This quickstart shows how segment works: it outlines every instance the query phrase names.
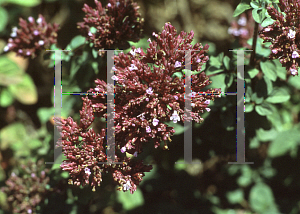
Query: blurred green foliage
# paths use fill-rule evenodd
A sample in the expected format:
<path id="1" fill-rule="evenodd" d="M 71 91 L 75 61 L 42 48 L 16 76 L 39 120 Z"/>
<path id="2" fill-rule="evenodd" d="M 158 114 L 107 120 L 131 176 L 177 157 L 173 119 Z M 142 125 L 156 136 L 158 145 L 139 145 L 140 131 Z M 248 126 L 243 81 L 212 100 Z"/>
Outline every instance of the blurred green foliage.
<path id="1" fill-rule="evenodd" d="M 236 156 L 236 97 L 225 95 L 210 104 L 211 112 L 203 115 L 205 121 L 201 124 L 193 124 L 193 158 L 203 164 L 175 164 L 175 162 L 182 161 L 184 152 L 183 139 L 184 128 L 181 122 L 174 126 L 176 132 L 166 152 L 159 148 L 155 150 L 152 145 L 145 145 L 144 151 L 139 157 L 147 163 L 154 163 L 154 169 L 147 173 L 137 191 L 132 195 L 127 192 L 115 192 L 110 175 L 104 175 L 99 192 L 91 192 L 89 188 L 76 187 L 68 185 L 69 174 L 60 170 L 59 163 L 63 157 L 53 160 L 53 125 L 50 118 L 54 115 L 53 101 L 53 87 L 47 91 L 47 100 L 52 106 L 43 103 L 39 94 L 44 83 L 41 79 L 48 71 L 53 72 L 55 54 L 50 52 L 47 63 L 40 72 L 40 67 L 33 67 L 39 61 L 30 61 L 31 66 L 25 71 L 13 60 L 3 53 L 0 57 L 0 104 L 3 124 L 0 131 L 0 186 L 3 186 L 5 181 L 13 170 L 18 170 L 15 163 L 22 159 L 30 159 L 37 160 L 43 157 L 48 161 L 53 161 L 57 164 L 46 166 L 50 168 L 51 187 L 60 189 L 60 193 L 53 193 L 40 206 L 41 213 L 173 213 L 209 213 L 224 214 L 249 213 L 275 214 L 279 213 L 296 214 L 300 212 L 300 175 L 297 170 L 300 165 L 298 149 L 300 144 L 300 129 L 299 125 L 300 105 L 300 77 L 288 76 L 278 60 L 268 60 L 270 43 L 264 43 L 258 37 L 255 56 L 256 62 L 255 66 L 250 65 L 250 52 L 245 54 L 245 154 L 247 161 L 253 161 L 254 165 L 229 165 L 228 161 L 234 161 Z M 62 54 L 62 82 L 63 92 L 84 92 L 93 86 L 94 79 L 99 78 L 106 79 L 106 58 L 99 57 L 97 51 L 76 31 L 75 36 L 63 35 L 68 37 L 68 44 L 52 46 L 52 50 L 58 49 L 73 50 Z M 10 17 L 27 16 L 29 11 L 37 17 L 36 9 L 45 3 L 44 11 L 55 14 L 51 6 L 72 8 L 68 17 L 77 17 L 84 1 L 28 0 L 1 0 L 0 5 L 0 35 L 3 40 L 9 37 L 10 30 L 17 21 L 10 21 Z M 208 88 L 221 88 L 223 92 L 236 92 L 237 68 L 237 59 L 236 52 L 218 52 L 219 47 L 210 41 L 210 59 L 203 70 L 213 83 Z M 278 9 L 278 1 L 264 0 L 241 0 L 232 15 L 236 17 L 250 9 L 255 21 L 264 27 L 274 23 L 266 11 L 266 6 L 271 3 Z M 78 111 L 81 107 L 81 97 L 73 95 L 62 95 L 62 117 L 71 116 L 78 119 Z M 137 43 L 130 42 L 130 46 L 141 47 L 144 51 L 148 48 L 150 35 L 147 35 Z M 5 209 L 6 195 L 0 193 L 0 204 L 3 208 L 0 214 L 8 213 Z M 16 109 L 16 117 L 11 120 L 6 119 L 10 108 Z M 36 69 L 41 73 L 38 79 L 30 69 Z M 232 48 L 244 48 L 232 43 Z M 248 44 L 253 45 L 253 39 L 248 39 Z M 181 78 L 184 73 L 176 73 Z M 138 1 L 144 5 L 146 1 Z M 62 28 L 69 28 L 64 24 Z M 91 0 L 86 2 L 94 4 Z"/>

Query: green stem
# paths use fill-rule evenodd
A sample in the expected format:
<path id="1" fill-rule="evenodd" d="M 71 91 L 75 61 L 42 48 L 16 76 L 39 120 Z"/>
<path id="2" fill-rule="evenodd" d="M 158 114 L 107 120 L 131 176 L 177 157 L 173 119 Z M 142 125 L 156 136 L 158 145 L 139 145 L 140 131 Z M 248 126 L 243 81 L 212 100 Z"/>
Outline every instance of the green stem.
<path id="1" fill-rule="evenodd" d="M 250 62 L 250 66 L 254 67 L 255 66 L 255 62 L 256 48 L 257 40 L 258 28 L 258 24 L 256 21 L 255 24 L 253 38 L 252 50 L 253 50 L 251 54 Z"/>

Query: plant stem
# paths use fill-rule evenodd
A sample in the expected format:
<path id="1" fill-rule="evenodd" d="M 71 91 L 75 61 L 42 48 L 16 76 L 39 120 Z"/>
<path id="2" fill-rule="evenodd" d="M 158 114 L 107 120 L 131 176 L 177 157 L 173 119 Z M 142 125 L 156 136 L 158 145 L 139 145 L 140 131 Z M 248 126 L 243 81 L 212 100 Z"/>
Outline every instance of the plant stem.
<path id="1" fill-rule="evenodd" d="M 256 21 L 255 24 L 253 38 L 252 50 L 253 50 L 251 54 L 250 62 L 250 66 L 254 67 L 255 66 L 255 62 L 256 48 L 257 40 L 258 28 L 258 24 Z"/>

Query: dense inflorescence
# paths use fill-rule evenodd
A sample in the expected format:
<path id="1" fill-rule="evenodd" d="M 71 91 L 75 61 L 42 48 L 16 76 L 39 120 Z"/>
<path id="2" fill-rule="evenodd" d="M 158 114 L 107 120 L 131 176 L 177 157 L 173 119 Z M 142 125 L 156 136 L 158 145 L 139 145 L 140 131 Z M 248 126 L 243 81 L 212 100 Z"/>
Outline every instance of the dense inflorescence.
<path id="1" fill-rule="evenodd" d="M 63 152 L 67 159 L 61 164 L 61 168 L 66 171 L 71 175 L 71 179 L 69 179 L 69 184 L 86 186 L 90 184 L 93 188 L 92 190 L 95 191 L 97 186 L 100 186 L 102 179 L 102 173 L 111 173 L 114 179 L 119 186 L 119 190 L 129 191 L 132 193 L 136 190 L 136 186 L 140 183 L 144 174 L 152 169 L 152 166 L 147 166 L 142 164 L 142 161 L 133 161 L 128 158 L 115 156 L 115 160 L 118 162 L 123 162 L 123 164 L 107 164 L 106 147 L 104 143 L 105 135 L 105 131 L 103 128 L 100 133 L 96 133 L 90 126 L 95 119 L 93 109 L 91 105 L 91 101 L 87 98 L 83 98 L 83 104 L 82 111 L 80 111 L 80 117 L 81 117 L 79 125 L 70 117 L 57 122 L 59 126 L 62 136 L 61 147 L 62 145 Z"/>
<path id="2" fill-rule="evenodd" d="M 18 56 L 29 57 L 35 58 L 41 50 L 48 49 L 53 44 L 57 44 L 57 32 L 59 29 L 59 25 L 55 23 L 53 25 L 46 22 L 44 17 L 40 14 L 38 19 L 36 20 L 32 17 L 28 17 L 28 22 L 20 17 L 19 21 L 20 29 L 16 27 L 12 28 L 12 33 L 10 34 L 11 38 L 9 38 L 8 43 L 4 48 L 4 51 L 12 51 L 16 52 Z"/>
<path id="3" fill-rule="evenodd" d="M 278 5 L 280 9 L 284 14 L 279 11 L 272 6 L 268 6 L 267 10 L 271 18 L 275 20 L 273 24 L 266 27 L 259 33 L 264 42 L 270 42 L 272 43 L 270 47 L 271 49 L 270 59 L 279 59 L 282 66 L 286 68 L 293 76 L 298 75 L 299 62 L 299 55 L 300 51 L 298 47 L 300 44 L 300 36 L 299 32 L 300 26 L 299 18 L 300 14 L 300 0 L 280 0 Z"/>
<path id="4" fill-rule="evenodd" d="M 9 178 L 6 182 L 7 187 L 3 187 L 1 190 L 6 193 L 8 197 L 7 200 L 10 210 L 14 213 L 36 213 L 36 207 L 44 198 L 48 191 L 46 187 L 49 182 L 50 178 L 46 175 L 49 170 L 45 168 L 44 163 L 43 165 L 43 160 L 40 160 L 36 163 L 30 162 L 26 165 L 21 165 L 24 172 L 23 176 L 18 176 L 13 172 Z"/>
<path id="5" fill-rule="evenodd" d="M 149 39 L 150 45 L 146 54 L 142 48 L 134 48 L 127 54 L 121 53 L 114 58 L 115 62 L 115 66 L 113 69 L 115 73 L 113 77 L 116 83 L 115 88 L 115 137 L 116 147 L 122 151 L 134 154 L 142 152 L 143 143 L 153 140 L 156 149 L 163 140 L 167 149 L 167 141 L 171 141 L 170 137 L 175 133 L 174 128 L 164 123 L 172 120 L 175 124 L 179 121 L 185 121 L 184 111 L 185 101 L 185 79 L 174 75 L 176 73 L 181 73 L 185 67 L 185 52 L 179 50 L 199 50 L 191 52 L 191 66 L 193 71 L 197 71 L 200 74 L 192 75 L 192 94 L 188 97 L 192 99 L 192 109 L 191 116 L 198 124 L 204 120 L 199 114 L 210 110 L 207 105 L 219 94 L 204 94 L 198 93 L 203 88 L 211 83 L 205 73 L 201 71 L 201 66 L 210 58 L 206 55 L 208 50 L 208 45 L 203 46 L 197 42 L 194 46 L 191 43 L 194 35 L 193 31 L 188 34 L 182 31 L 177 37 L 176 30 L 170 23 L 166 23 L 162 32 L 158 34 L 153 33 L 155 42 Z M 92 98 L 92 105 L 95 110 L 95 114 L 99 117 L 107 117 L 106 112 L 106 92 L 107 84 L 101 80 L 96 80 L 96 87 L 88 92 L 99 93 Z M 205 93 L 219 93 L 220 89 L 208 90 Z"/>
<path id="6" fill-rule="evenodd" d="M 154 41 L 148 40 L 150 44 L 146 54 L 141 48 L 133 48 L 128 54 L 121 53 L 114 57 L 115 62 L 113 78 L 116 82 L 115 89 L 115 110 L 114 114 L 115 144 L 116 151 L 114 161 L 124 164 L 116 164 L 107 162 L 106 146 L 105 138 L 106 134 L 104 129 L 99 133 L 95 133 L 91 125 L 96 117 L 103 117 L 107 119 L 107 87 L 114 87 L 101 80 L 95 80 L 96 86 L 88 91 L 95 94 L 90 98 L 83 98 L 83 106 L 80 112 L 80 124 L 78 125 L 71 117 L 57 121 L 59 125 L 62 135 L 61 145 L 64 153 L 67 158 L 61 166 L 63 170 L 68 171 L 72 177 L 69 181 L 70 184 L 79 185 L 92 185 L 95 192 L 95 186 L 99 186 L 102 179 L 101 173 L 112 173 L 114 179 L 119 186 L 119 190 L 134 192 L 145 172 L 152 170 L 152 166 L 145 165 L 141 162 L 121 154 L 126 152 L 136 157 L 142 150 L 143 143 L 153 140 L 156 148 L 164 141 L 167 150 L 167 142 L 175 132 L 174 128 L 164 123 L 171 121 L 175 123 L 186 120 L 184 113 L 185 97 L 185 81 L 183 73 L 185 66 L 185 52 L 179 50 L 196 50 L 191 53 L 191 68 L 198 73 L 191 76 L 192 93 L 188 97 L 192 102 L 191 119 L 199 123 L 204 120 L 199 114 L 205 111 L 210 111 L 209 104 L 215 97 L 219 97 L 220 89 L 207 90 L 205 94 L 197 93 L 211 83 L 205 73 L 201 71 L 201 67 L 209 59 L 207 55 L 208 45 L 203 46 L 199 43 L 191 44 L 194 34 L 182 32 L 177 36 L 176 30 L 170 23 L 166 23 L 162 33 L 153 33 Z M 179 72 L 183 77 L 176 76 Z"/>
<path id="7" fill-rule="evenodd" d="M 137 4 L 132 2 L 132 0 L 110 0 L 104 9 L 101 3 L 95 0 L 96 9 L 94 9 L 85 4 L 83 10 L 86 14 L 83 22 L 78 23 L 78 28 L 82 30 L 83 34 L 89 41 L 93 43 L 95 48 L 102 50 L 104 49 L 106 50 L 110 49 L 123 48 L 128 46 L 128 41 L 137 42 L 140 38 L 142 33 L 143 19 L 138 11 L 139 7 Z M 99 53 L 101 56 L 104 52 L 99 51 Z"/>

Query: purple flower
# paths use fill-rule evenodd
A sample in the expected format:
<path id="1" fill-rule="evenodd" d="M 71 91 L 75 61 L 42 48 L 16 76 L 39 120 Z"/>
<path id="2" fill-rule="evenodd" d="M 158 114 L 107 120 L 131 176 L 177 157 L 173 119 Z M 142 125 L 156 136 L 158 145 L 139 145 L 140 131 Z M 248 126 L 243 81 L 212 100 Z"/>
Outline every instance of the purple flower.
<path id="1" fill-rule="evenodd" d="M 209 108 L 205 108 L 207 112 L 210 112 L 212 110 Z"/>
<path id="2" fill-rule="evenodd" d="M 293 51 L 292 56 L 292 58 L 299 58 L 299 55 L 297 51 Z"/>
<path id="3" fill-rule="evenodd" d="M 153 93 L 152 87 L 149 87 L 146 91 L 147 95 L 148 93 L 149 95 Z"/>
<path id="4" fill-rule="evenodd" d="M 198 58 L 196 62 L 198 63 L 202 62 L 201 61 L 200 57 L 199 60 Z"/>
<path id="5" fill-rule="evenodd" d="M 91 172 L 89 168 L 85 168 L 85 174 L 91 175 L 89 174 L 91 174 Z"/>
<path id="6" fill-rule="evenodd" d="M 28 17 L 28 21 L 32 23 L 34 22 L 34 21 L 33 17 L 29 16 L 31 17 Z"/>
<path id="7" fill-rule="evenodd" d="M 38 43 L 40 46 L 44 45 L 44 41 L 43 40 L 39 40 Z"/>
<path id="8" fill-rule="evenodd" d="M 154 125 L 152 126 L 157 126 L 159 121 L 158 119 L 154 118 L 152 124 Z"/>
<path id="9" fill-rule="evenodd" d="M 127 184 L 123 184 L 123 191 L 126 191 L 130 189 L 131 188 L 131 184 L 129 180 L 125 183 Z"/>
<path id="10" fill-rule="evenodd" d="M 178 100 L 178 96 L 176 94 L 174 97 L 175 100 Z"/>
<path id="11" fill-rule="evenodd" d="M 210 100 L 207 100 L 203 103 L 209 105 L 210 104 Z"/>
<path id="12" fill-rule="evenodd" d="M 126 147 L 125 146 L 121 148 L 121 152 L 123 153 L 126 152 Z"/>
<path id="13" fill-rule="evenodd" d="M 182 64 L 180 63 L 182 62 L 176 61 L 175 64 L 175 68 L 181 67 Z"/>
<path id="14" fill-rule="evenodd" d="M 33 34 L 36 36 L 39 35 L 39 31 L 38 30 L 34 30 Z"/>
<path id="15" fill-rule="evenodd" d="M 241 35 L 245 37 L 247 36 L 249 32 L 248 31 L 246 28 L 241 28 L 239 31 L 240 35 Z"/>
<path id="16" fill-rule="evenodd" d="M 41 14 L 40 14 L 38 19 L 35 21 L 33 17 L 28 17 L 29 23 L 25 20 L 21 18 L 19 20 L 19 24 L 20 28 L 14 27 L 12 29 L 11 37 L 8 42 L 13 44 L 13 47 L 9 50 L 16 52 L 17 56 L 21 56 L 27 59 L 30 55 L 34 59 L 42 49 L 49 48 L 53 44 L 57 43 L 57 32 L 59 29 L 59 25 L 55 23 L 53 25 L 46 22 Z"/>
<path id="17" fill-rule="evenodd" d="M 149 133 L 151 132 L 151 129 L 148 125 L 146 128 L 146 132 Z"/>
<path id="18" fill-rule="evenodd" d="M 240 17 L 239 21 L 238 19 L 238 24 L 242 26 L 246 26 L 247 22 L 247 21 L 246 17 L 242 16 L 244 17 Z"/>
<path id="19" fill-rule="evenodd" d="M 174 123 L 177 123 L 177 121 L 180 121 L 180 118 L 176 110 L 175 109 L 171 117 L 170 116 L 170 120 L 173 120 Z"/>
<path id="20" fill-rule="evenodd" d="M 295 69 L 291 68 L 290 70 L 292 75 L 294 75 L 292 76 L 298 75 L 298 71 Z"/>
<path id="21" fill-rule="evenodd" d="M 133 155 L 135 156 L 133 157 L 137 157 L 137 151 L 135 151 Z"/>
<path id="22" fill-rule="evenodd" d="M 150 43 L 151 43 L 151 39 L 150 38 L 146 41 Z"/>
<path id="23" fill-rule="evenodd" d="M 40 18 L 38 18 L 36 22 L 39 24 L 41 24 L 43 20 L 42 20 L 41 16 Z"/>
<path id="24" fill-rule="evenodd" d="M 295 38 L 296 34 L 296 32 L 294 30 L 290 29 L 288 35 L 287 34 L 288 38 L 292 39 Z"/>
<path id="25" fill-rule="evenodd" d="M 112 76 L 112 80 L 117 81 L 118 79 L 118 77 L 114 75 Z"/>
<path id="26" fill-rule="evenodd" d="M 131 66 L 129 68 L 130 71 L 137 70 L 139 69 L 133 64 L 131 64 Z"/>

